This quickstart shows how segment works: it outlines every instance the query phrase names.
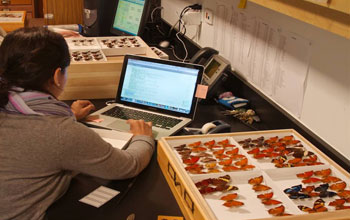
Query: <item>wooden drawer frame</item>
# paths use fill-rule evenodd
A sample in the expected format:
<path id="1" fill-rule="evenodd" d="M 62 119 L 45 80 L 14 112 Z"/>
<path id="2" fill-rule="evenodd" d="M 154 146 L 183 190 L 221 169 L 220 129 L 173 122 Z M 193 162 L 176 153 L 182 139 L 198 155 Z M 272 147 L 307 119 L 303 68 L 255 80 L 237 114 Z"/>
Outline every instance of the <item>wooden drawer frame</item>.
<path id="1" fill-rule="evenodd" d="M 179 163 L 171 147 L 167 144 L 167 140 L 184 139 L 182 140 L 207 137 L 217 138 L 232 137 L 244 135 L 253 135 L 258 134 L 262 135 L 273 132 L 273 133 L 290 132 L 297 137 L 313 148 L 313 151 L 320 155 L 332 166 L 347 177 L 350 178 L 350 174 L 314 146 L 293 129 L 287 129 L 285 130 L 264 131 L 254 132 L 242 132 L 222 134 L 201 135 L 170 137 L 163 138 L 158 141 L 157 154 L 157 159 L 164 176 L 169 185 L 170 188 L 186 220 L 216 220 L 216 217 L 201 194 L 200 194 L 192 180 L 183 167 L 183 165 Z M 350 220 L 350 210 L 340 210 L 324 213 L 313 213 L 312 215 L 306 214 L 300 215 L 279 217 L 261 218 L 262 220 L 271 219 L 277 220 L 281 219 L 290 220 L 346 220 Z"/>

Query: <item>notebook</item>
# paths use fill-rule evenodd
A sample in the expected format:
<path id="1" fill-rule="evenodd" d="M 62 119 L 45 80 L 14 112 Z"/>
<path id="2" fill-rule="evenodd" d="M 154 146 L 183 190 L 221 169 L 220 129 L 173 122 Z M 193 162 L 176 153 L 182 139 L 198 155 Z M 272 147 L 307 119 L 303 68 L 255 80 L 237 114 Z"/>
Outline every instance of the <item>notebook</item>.
<path id="1" fill-rule="evenodd" d="M 99 117 L 98 122 L 87 122 L 90 124 L 115 130 L 122 131 L 129 131 L 129 126 L 126 122 L 127 119 L 142 119 L 146 121 L 152 121 L 153 126 L 152 129 L 155 139 L 173 134 L 181 129 L 192 121 L 194 117 L 197 104 L 197 98 L 195 97 L 197 85 L 201 83 L 203 71 L 203 66 L 199 65 L 159 59 L 132 55 L 125 55 L 123 66 L 120 77 L 115 103 L 107 106 L 92 114 L 94 118 Z"/>

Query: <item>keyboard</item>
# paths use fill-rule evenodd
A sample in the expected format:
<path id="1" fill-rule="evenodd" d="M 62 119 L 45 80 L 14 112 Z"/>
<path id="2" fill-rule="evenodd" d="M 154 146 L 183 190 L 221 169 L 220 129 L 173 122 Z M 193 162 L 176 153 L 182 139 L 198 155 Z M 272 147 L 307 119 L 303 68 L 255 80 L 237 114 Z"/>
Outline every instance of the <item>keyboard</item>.
<path id="1" fill-rule="evenodd" d="M 165 116 L 154 114 L 147 112 L 140 111 L 133 109 L 125 108 L 117 106 L 115 106 L 107 111 L 102 113 L 102 115 L 106 115 L 112 117 L 118 118 L 126 120 L 130 119 L 134 119 L 137 120 L 142 119 L 147 122 L 152 122 L 153 126 L 169 130 L 170 129 L 176 125 L 181 122 L 181 120 Z"/>

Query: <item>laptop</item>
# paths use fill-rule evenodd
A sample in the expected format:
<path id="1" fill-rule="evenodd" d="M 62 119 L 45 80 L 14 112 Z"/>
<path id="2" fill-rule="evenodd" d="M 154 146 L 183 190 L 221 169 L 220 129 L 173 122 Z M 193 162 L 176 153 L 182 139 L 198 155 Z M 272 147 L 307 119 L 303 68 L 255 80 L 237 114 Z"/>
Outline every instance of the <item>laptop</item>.
<path id="1" fill-rule="evenodd" d="M 118 89 L 114 103 L 107 106 L 91 114 L 94 118 L 98 117 L 100 122 L 88 122 L 88 124 L 120 131 L 129 131 L 129 125 L 125 121 L 129 119 L 142 119 L 146 121 L 151 121 L 153 125 L 152 129 L 155 140 L 175 133 L 191 122 L 194 118 L 197 102 L 196 93 L 197 85 L 201 83 L 203 71 L 203 66 L 199 65 L 159 59 L 133 55 L 125 55 L 123 66 L 120 77 Z"/>

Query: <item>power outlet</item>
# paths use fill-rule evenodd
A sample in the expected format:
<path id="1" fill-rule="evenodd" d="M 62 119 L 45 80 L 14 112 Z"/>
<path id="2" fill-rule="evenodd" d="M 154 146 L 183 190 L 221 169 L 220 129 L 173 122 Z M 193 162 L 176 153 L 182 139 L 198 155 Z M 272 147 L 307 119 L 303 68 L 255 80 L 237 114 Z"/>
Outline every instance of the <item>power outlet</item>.
<path id="1" fill-rule="evenodd" d="M 211 10 L 207 8 L 205 8 L 203 12 L 204 21 L 208 24 L 211 25 L 213 25 L 213 14 L 212 10 Z"/>

